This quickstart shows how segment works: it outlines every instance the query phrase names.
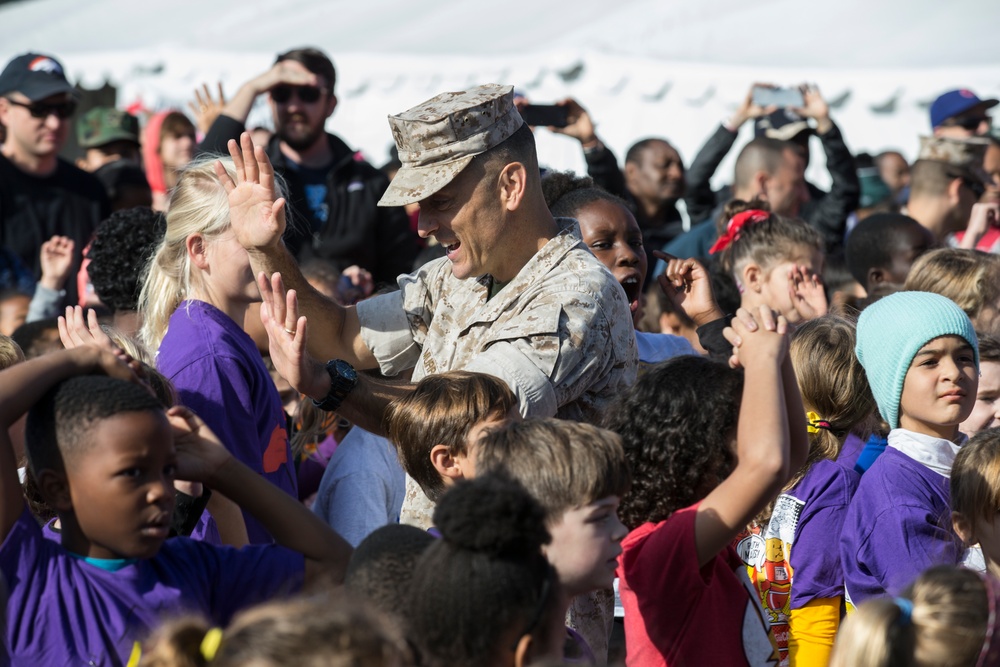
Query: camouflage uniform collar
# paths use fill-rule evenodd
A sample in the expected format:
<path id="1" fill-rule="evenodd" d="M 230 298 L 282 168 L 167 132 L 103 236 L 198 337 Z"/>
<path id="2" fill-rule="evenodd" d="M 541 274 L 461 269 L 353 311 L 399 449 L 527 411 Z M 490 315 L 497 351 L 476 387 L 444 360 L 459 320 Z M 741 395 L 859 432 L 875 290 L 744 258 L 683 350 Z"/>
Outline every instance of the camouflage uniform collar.
<path id="1" fill-rule="evenodd" d="M 578 222 L 572 218 L 554 218 L 560 231 L 541 248 L 503 289 L 490 299 L 477 319 L 487 319 L 496 315 L 493 311 L 502 311 L 511 305 L 540 276 L 547 274 L 555 266 L 573 249 L 582 243 L 582 234 Z M 477 285 L 476 289 L 482 289 L 484 301 L 488 297 L 492 278 L 487 274 L 476 279 Z"/>

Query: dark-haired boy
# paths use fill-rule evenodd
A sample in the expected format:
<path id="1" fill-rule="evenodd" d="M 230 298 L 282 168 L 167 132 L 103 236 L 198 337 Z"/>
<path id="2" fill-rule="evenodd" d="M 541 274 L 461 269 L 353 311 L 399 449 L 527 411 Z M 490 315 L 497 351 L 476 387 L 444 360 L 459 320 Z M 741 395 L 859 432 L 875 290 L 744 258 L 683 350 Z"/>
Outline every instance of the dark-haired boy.
<path id="1" fill-rule="evenodd" d="M 180 407 L 165 413 L 155 398 L 136 382 L 132 370 L 114 355 L 89 345 L 30 360 L 0 373 L 0 571 L 10 587 L 7 609 L 7 644 L 14 664 L 124 664 L 139 653 L 137 641 L 166 615 L 197 613 L 208 616 L 214 624 L 225 625 L 236 610 L 293 589 L 323 572 L 341 580 L 351 548 L 305 508 L 232 457 L 197 417 Z M 204 483 L 236 501 L 255 516 L 282 546 L 220 548 L 183 538 L 166 539 L 174 504 L 173 483 L 175 477 Z M 46 539 L 24 502 L 7 428 L 30 408 L 26 451 L 41 495 L 58 514 L 62 525 L 62 545 Z"/>
<path id="2" fill-rule="evenodd" d="M 884 213 L 873 215 L 860 222 L 852 231 L 846 242 L 846 263 L 851 274 L 864 288 L 870 300 L 876 296 L 882 296 L 902 288 L 913 262 L 921 255 L 935 246 L 935 240 L 931 232 L 914 219 L 899 213 Z"/>

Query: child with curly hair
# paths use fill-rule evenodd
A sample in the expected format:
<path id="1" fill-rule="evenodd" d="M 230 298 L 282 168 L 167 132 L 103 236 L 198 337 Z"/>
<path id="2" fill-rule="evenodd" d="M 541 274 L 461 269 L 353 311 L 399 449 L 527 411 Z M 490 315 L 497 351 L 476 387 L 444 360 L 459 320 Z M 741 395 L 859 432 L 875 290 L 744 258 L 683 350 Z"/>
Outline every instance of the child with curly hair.
<path id="1" fill-rule="evenodd" d="M 787 349 L 787 321 L 762 307 L 754 317 L 741 308 L 726 335 L 736 351 L 731 362 L 745 367 L 745 374 L 712 360 L 689 356 L 668 360 L 641 377 L 612 412 L 608 426 L 621 435 L 634 481 L 620 508 L 621 519 L 632 530 L 623 542 L 618 571 L 625 621 L 629 667 L 701 664 L 736 665 L 777 664 L 777 654 L 756 596 L 750 594 L 746 569 L 731 543 L 757 513 L 778 494 L 790 475 L 804 463 L 808 445 L 805 416 Z"/>

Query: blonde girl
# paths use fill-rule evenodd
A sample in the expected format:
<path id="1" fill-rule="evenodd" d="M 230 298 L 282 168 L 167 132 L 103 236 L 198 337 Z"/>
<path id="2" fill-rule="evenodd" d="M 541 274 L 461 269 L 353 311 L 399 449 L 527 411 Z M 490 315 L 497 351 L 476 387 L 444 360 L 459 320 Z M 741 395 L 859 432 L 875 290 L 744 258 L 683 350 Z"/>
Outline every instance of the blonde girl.
<path id="1" fill-rule="evenodd" d="M 140 334 L 145 344 L 156 353 L 157 368 L 173 382 L 181 403 L 198 413 L 238 459 L 292 496 L 298 493 L 281 400 L 254 342 L 242 327 L 250 303 L 260 300 L 248 256 L 230 227 L 228 197 L 214 170 L 215 159 L 201 159 L 182 171 L 172 195 L 164 238 L 150 262 L 138 304 L 145 320 Z M 253 543 L 270 543 L 270 535 L 250 515 L 245 515 L 249 539 Z M 216 542 L 218 533 L 210 516 L 206 514 L 191 536 Z M 233 161 L 226 157 L 220 164 L 235 179 Z"/>
<path id="2" fill-rule="evenodd" d="M 954 566 L 937 566 L 922 573 L 910 588 L 899 597 L 872 599 L 861 605 L 845 622 L 837 639 L 830 667 L 994 667 L 1000 663 L 1000 639 L 997 635 L 997 608 L 1000 583 L 993 575 L 983 575 Z"/>

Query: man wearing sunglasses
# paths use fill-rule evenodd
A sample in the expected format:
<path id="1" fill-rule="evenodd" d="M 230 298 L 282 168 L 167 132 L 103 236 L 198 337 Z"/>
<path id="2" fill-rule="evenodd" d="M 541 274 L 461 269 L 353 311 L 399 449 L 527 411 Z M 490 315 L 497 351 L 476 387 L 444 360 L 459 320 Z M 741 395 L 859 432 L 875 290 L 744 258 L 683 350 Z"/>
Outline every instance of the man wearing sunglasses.
<path id="1" fill-rule="evenodd" d="M 41 274 L 40 250 L 43 243 L 56 235 L 72 238 L 76 249 L 71 276 L 79 270 L 82 250 L 89 241 L 98 223 L 111 213 L 105 190 L 99 180 L 57 156 L 70 132 L 77 102 L 73 86 L 69 83 L 59 62 L 50 56 L 29 52 L 11 60 L 0 75 L 0 121 L 6 128 L 7 136 L 0 151 L 0 244 L 15 252 L 38 278 Z M 65 303 L 77 303 L 76 280 L 66 282 Z"/>
<path id="2" fill-rule="evenodd" d="M 951 241 L 951 235 L 966 229 L 980 198 L 991 178 L 983 170 L 983 157 L 988 144 L 986 139 L 975 137 L 964 139 L 941 137 L 922 137 L 919 155 L 911 170 L 911 193 L 906 213 L 930 231 L 939 243 L 943 244 Z"/>
<path id="3" fill-rule="evenodd" d="M 974 93 L 967 89 L 957 89 L 942 94 L 932 104 L 930 110 L 930 119 L 934 136 L 962 139 L 977 136 L 985 136 L 989 132 L 992 122 L 987 110 L 997 105 L 999 100 L 993 99 L 982 100 Z"/>
<path id="4" fill-rule="evenodd" d="M 325 124 L 336 108 L 338 101 L 334 93 L 336 73 L 332 61 L 322 52 L 313 48 L 300 48 L 281 54 L 269 70 L 245 83 L 227 104 L 209 130 L 200 148 L 201 152 L 227 154 L 229 139 L 238 140 L 257 97 L 267 93 L 276 133 L 265 148 L 276 170 L 287 182 L 294 223 L 289 226 L 284 239 L 287 246 L 300 261 L 316 258 L 331 262 L 339 271 L 357 264 L 370 271 L 376 283 L 394 283 L 398 274 L 410 272 L 419 247 L 403 208 L 378 208 L 376 204 L 388 186 L 388 179 L 351 149 L 342 139 L 324 131 Z"/>

